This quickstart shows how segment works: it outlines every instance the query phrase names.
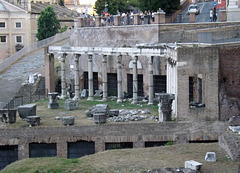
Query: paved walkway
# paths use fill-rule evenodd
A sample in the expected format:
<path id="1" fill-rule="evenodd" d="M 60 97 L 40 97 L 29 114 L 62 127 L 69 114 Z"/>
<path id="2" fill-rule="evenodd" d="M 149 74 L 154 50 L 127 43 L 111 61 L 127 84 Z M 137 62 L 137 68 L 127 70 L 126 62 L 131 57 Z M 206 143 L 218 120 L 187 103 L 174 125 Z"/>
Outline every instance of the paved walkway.
<path id="1" fill-rule="evenodd" d="M 17 92 L 20 88 L 23 82 L 24 83 L 27 79 L 28 81 L 28 76 L 36 73 L 40 73 L 44 76 L 44 54 L 43 49 L 40 49 L 40 50 L 25 56 L 20 60 L 13 65 L 4 73 L 0 75 L 0 108 L 2 108 L 15 96 Z"/>

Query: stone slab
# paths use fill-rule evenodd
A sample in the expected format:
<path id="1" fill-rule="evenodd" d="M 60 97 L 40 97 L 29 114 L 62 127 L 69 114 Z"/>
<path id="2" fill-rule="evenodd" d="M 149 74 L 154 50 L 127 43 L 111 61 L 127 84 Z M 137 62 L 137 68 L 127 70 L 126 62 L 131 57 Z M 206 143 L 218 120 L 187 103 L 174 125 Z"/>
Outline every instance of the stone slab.
<path id="1" fill-rule="evenodd" d="M 190 161 L 185 161 L 185 168 L 188 168 L 194 170 L 200 170 L 200 169 L 203 164 L 199 162 L 192 160 L 188 160 Z"/>
<path id="2" fill-rule="evenodd" d="M 62 124 L 67 126 L 72 125 L 74 125 L 74 116 L 65 116 L 63 117 L 62 118 Z"/>
<path id="3" fill-rule="evenodd" d="M 205 161 L 210 162 L 216 162 L 216 153 L 214 152 L 207 152 L 205 156 Z"/>
<path id="4" fill-rule="evenodd" d="M 27 117 L 28 116 L 32 116 L 36 115 L 36 104 L 29 104 L 25 105 L 19 106 L 17 110 L 18 110 L 18 112 L 19 116 L 23 119 Z"/>

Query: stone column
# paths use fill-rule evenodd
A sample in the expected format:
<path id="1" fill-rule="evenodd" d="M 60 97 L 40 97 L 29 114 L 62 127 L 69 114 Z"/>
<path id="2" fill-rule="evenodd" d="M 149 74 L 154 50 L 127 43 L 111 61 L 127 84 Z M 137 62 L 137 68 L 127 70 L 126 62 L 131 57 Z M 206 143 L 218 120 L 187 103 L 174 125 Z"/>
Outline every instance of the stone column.
<path id="1" fill-rule="evenodd" d="M 188 22 L 193 23 L 197 22 L 196 21 L 195 16 L 196 15 L 195 12 L 190 12 L 190 21 Z"/>
<path id="2" fill-rule="evenodd" d="M 102 58 L 102 76 L 103 90 L 103 101 L 107 101 L 108 94 L 107 81 L 107 55 L 103 55 Z"/>
<path id="3" fill-rule="evenodd" d="M 115 15 L 113 16 L 114 18 L 114 26 L 120 26 L 120 15 Z"/>
<path id="4" fill-rule="evenodd" d="M 138 95 L 138 85 L 137 70 L 137 66 L 138 56 L 134 56 L 132 59 L 133 61 L 133 99 L 132 104 L 137 104 L 138 102 L 137 97 L 138 97 L 137 93 Z"/>
<path id="5" fill-rule="evenodd" d="M 240 8 L 240 0 L 238 0 L 238 8 Z"/>
<path id="6" fill-rule="evenodd" d="M 134 19 L 134 25 L 140 25 L 140 18 L 139 14 L 135 14 L 133 15 Z"/>
<path id="7" fill-rule="evenodd" d="M 122 63 L 121 65 L 122 61 L 122 55 L 119 55 L 117 58 L 117 75 L 118 91 L 118 96 L 117 103 L 122 103 L 123 99 L 122 84 Z"/>
<path id="8" fill-rule="evenodd" d="M 65 66 L 65 62 L 67 54 L 65 53 L 61 56 L 60 60 L 61 64 L 61 94 L 60 98 L 63 99 L 65 99 L 67 95 L 66 88 L 66 81 Z"/>
<path id="9" fill-rule="evenodd" d="M 45 47 L 44 49 L 45 65 L 45 86 L 46 92 L 44 93 L 53 92 L 55 91 L 55 83 L 54 66 L 54 54 L 48 54 L 48 47 Z"/>
<path id="10" fill-rule="evenodd" d="M 149 74 L 148 79 L 149 77 L 149 100 L 148 104 L 151 105 L 153 104 L 154 93 L 153 82 L 153 56 L 151 56 L 150 58 L 149 56 L 148 66 L 148 70 Z"/>
<path id="11" fill-rule="evenodd" d="M 74 100 L 80 100 L 80 89 L 79 74 L 79 57 L 82 55 L 78 54 L 74 54 L 74 58 L 75 64 L 74 63 L 75 77 L 75 85 L 74 83 L 75 89 L 75 95 L 73 99 Z"/>
<path id="12" fill-rule="evenodd" d="M 88 100 L 94 100 L 93 95 L 93 64 L 92 60 L 93 62 L 92 57 L 94 55 L 90 54 L 88 56 L 88 86 L 89 84 L 88 88 L 89 92 L 87 101 Z"/>
<path id="13" fill-rule="evenodd" d="M 227 20 L 227 15 L 226 10 L 222 10 L 220 11 L 221 19 L 220 17 L 221 21 L 222 22 L 226 22 Z"/>

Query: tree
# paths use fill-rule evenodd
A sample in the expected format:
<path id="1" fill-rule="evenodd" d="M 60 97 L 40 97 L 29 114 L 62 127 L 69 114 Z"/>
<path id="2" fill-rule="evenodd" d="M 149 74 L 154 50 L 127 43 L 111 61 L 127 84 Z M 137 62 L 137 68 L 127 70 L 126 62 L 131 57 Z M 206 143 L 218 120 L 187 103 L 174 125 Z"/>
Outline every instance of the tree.
<path id="1" fill-rule="evenodd" d="M 64 6 L 64 0 L 60 0 L 59 3 L 60 6 Z"/>
<path id="2" fill-rule="evenodd" d="M 179 9 L 180 5 L 180 0 L 139 0 L 139 8 L 144 12 L 146 9 L 147 11 L 150 10 L 156 11 L 160 8 L 165 11 L 165 12 L 169 14 L 169 13 L 173 13 L 174 11 Z"/>
<path id="3" fill-rule="evenodd" d="M 98 14 L 99 15 L 100 15 L 107 10 L 108 13 L 113 14 L 117 14 L 117 10 L 121 11 L 119 12 L 125 11 L 125 10 L 127 6 L 127 0 L 97 0 L 95 3 L 95 8 Z"/>
<path id="4" fill-rule="evenodd" d="M 39 39 L 37 40 L 42 40 L 55 35 L 59 31 L 60 27 L 60 25 L 59 21 L 56 17 L 55 13 L 52 7 L 51 6 L 47 6 L 42 12 L 41 10 L 40 16 L 38 20 L 38 27 L 36 37 Z"/>

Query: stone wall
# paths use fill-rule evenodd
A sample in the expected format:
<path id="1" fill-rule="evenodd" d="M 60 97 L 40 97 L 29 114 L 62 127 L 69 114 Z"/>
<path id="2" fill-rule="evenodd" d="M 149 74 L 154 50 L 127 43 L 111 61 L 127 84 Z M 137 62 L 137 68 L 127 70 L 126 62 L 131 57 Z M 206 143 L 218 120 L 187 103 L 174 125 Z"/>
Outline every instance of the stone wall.
<path id="1" fill-rule="evenodd" d="M 178 48 L 178 63 L 177 67 L 178 73 L 178 103 L 177 107 L 178 113 L 178 117 L 181 119 L 201 118 L 207 120 L 217 120 L 219 115 L 218 96 L 219 91 L 218 86 L 219 62 L 218 51 L 217 47 L 199 47 L 196 45 L 191 47 L 184 47 Z M 205 107 L 190 108 L 189 103 L 189 77 L 194 77 L 202 79 L 202 103 L 205 104 Z M 194 81 L 195 84 L 199 81 Z M 193 100 L 197 102 L 199 100 Z M 197 89 L 196 93 L 196 95 L 198 91 Z"/>
<path id="2" fill-rule="evenodd" d="M 159 43 L 157 42 L 166 43 L 173 43 L 177 42 L 181 43 L 192 42 L 198 42 L 198 33 L 203 32 L 212 32 L 212 37 L 213 41 L 230 39 L 235 38 L 240 38 L 239 22 L 230 22 L 226 23 L 222 23 L 201 23 L 163 24 L 159 25 L 155 24 L 147 25 L 118 26 L 110 27 L 95 27 L 77 28 L 72 35 L 70 39 L 70 46 L 91 47 L 120 47 L 129 46 L 134 47 L 138 44 L 143 43 Z"/>
<path id="3" fill-rule="evenodd" d="M 239 73 L 240 65 L 240 44 L 234 44 L 230 45 L 225 45 L 220 47 L 219 50 L 219 55 L 220 61 L 219 68 L 220 66 L 219 80 L 220 96 L 219 94 L 220 108 L 220 120 L 228 120 L 230 117 L 240 115 L 240 71 Z"/>
<path id="4" fill-rule="evenodd" d="M 185 143 L 192 140 L 194 141 L 197 140 L 201 141 L 206 140 L 217 140 L 219 135 L 226 129 L 226 124 L 221 122 L 208 122 L 198 121 L 198 123 L 173 122 L 161 123 L 150 123 L 144 124 L 140 123 L 122 124 L 109 124 L 99 125 L 87 126 L 59 127 L 38 127 L 15 129 L 1 129 L 0 134 L 0 146 L 9 145 L 18 145 L 18 158 L 20 159 L 29 158 L 29 143 L 57 143 L 57 157 L 67 157 L 67 142 L 75 142 L 80 140 L 91 141 L 95 141 L 95 151 L 98 152 L 105 150 L 105 143 L 110 142 L 133 142 L 133 147 L 135 148 L 144 147 L 145 142 L 164 141 L 174 141 L 177 143 Z"/>

